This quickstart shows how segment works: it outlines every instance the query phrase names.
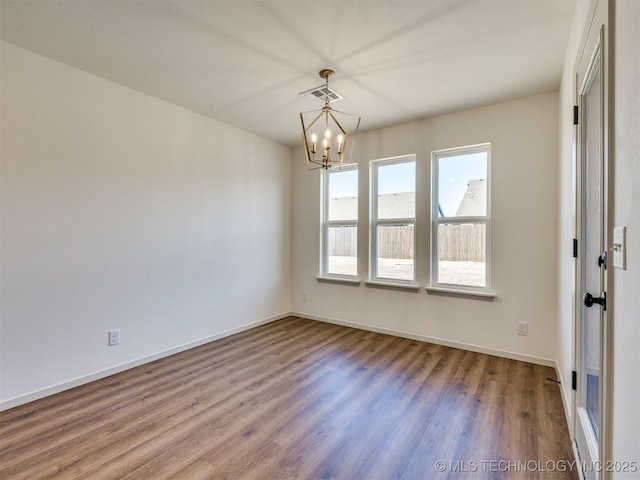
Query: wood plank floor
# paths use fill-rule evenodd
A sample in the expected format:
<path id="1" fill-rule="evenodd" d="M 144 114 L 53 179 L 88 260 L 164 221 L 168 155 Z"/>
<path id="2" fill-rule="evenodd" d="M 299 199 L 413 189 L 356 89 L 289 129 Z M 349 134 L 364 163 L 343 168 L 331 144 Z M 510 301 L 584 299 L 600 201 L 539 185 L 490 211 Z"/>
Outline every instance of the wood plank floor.
<path id="1" fill-rule="evenodd" d="M 573 459 L 558 386 L 545 378 L 556 375 L 551 368 L 293 317 L 289 317 L 5 412 L 0 413 L 0 479 L 312 479 L 578 479 L 576 471 L 549 471 Z"/>

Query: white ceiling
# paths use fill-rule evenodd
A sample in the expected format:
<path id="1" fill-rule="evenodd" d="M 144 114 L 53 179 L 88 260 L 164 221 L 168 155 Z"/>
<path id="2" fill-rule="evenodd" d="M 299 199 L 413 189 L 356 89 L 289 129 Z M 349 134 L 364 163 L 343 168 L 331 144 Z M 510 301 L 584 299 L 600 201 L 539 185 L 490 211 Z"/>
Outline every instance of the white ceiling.
<path id="1" fill-rule="evenodd" d="M 78 0 L 54 1 L 0 0 L 1 38 L 8 42 L 292 147 L 300 143 L 299 112 L 322 107 L 322 101 L 297 95 L 324 82 L 316 75 L 321 68 L 332 68 L 337 72 L 329 85 L 346 99 L 333 104 L 334 108 L 363 116 L 361 130 L 369 130 L 558 88 L 576 0 L 321 0 L 210 0 L 206 1 L 176 0 Z"/>

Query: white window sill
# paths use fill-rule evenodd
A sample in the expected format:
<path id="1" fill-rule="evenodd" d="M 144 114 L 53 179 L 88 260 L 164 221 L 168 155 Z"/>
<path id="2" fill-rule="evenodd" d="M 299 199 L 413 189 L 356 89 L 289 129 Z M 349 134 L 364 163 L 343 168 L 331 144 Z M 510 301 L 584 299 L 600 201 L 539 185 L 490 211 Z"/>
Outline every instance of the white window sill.
<path id="1" fill-rule="evenodd" d="M 424 287 L 428 294 L 438 294 L 460 296 L 477 297 L 491 301 L 497 297 L 497 293 L 489 291 L 477 291 L 460 289 L 443 287 Z"/>
<path id="2" fill-rule="evenodd" d="M 373 281 L 369 280 L 364 282 L 366 286 L 373 287 L 382 288 L 399 289 L 404 290 L 419 291 L 421 287 L 419 285 L 410 283 L 399 283 L 379 281 Z"/>
<path id="3" fill-rule="evenodd" d="M 325 276 L 316 276 L 316 280 L 320 282 L 330 283 L 334 283 L 352 285 L 360 285 L 361 281 L 356 278 L 343 277 Z"/>

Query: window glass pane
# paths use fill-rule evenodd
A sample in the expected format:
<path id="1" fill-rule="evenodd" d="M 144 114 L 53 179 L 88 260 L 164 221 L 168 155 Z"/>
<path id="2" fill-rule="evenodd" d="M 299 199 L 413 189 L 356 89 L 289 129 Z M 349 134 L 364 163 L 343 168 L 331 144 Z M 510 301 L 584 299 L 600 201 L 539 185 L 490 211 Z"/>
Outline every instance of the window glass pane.
<path id="1" fill-rule="evenodd" d="M 486 287 L 486 224 L 438 224 L 438 283 L 482 287 Z"/>
<path id="2" fill-rule="evenodd" d="M 377 178 L 378 208 L 377 206 L 378 219 L 411 218 L 415 218 L 415 161 L 386 165 L 382 165 L 377 168 Z"/>
<path id="3" fill-rule="evenodd" d="M 469 154 L 450 156 L 441 156 L 438 160 L 438 217 L 479 216 L 487 216 L 487 152 L 477 152 Z"/>
<path id="4" fill-rule="evenodd" d="M 329 226 L 327 234 L 327 273 L 345 275 L 357 275 L 357 226 Z"/>
<path id="5" fill-rule="evenodd" d="M 328 216 L 327 220 L 331 221 L 342 220 L 357 220 L 358 200 L 358 170 L 348 170 L 346 171 L 332 172 L 327 174 L 328 188 Z"/>
<path id="6" fill-rule="evenodd" d="M 414 280 L 414 225 L 377 225 L 377 277 L 405 280 Z"/>

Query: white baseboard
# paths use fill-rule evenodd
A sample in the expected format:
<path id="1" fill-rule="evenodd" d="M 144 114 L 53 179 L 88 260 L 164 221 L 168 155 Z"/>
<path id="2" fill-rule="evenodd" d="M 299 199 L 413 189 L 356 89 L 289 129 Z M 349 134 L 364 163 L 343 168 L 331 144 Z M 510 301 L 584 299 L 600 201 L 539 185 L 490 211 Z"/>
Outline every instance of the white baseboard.
<path id="1" fill-rule="evenodd" d="M 165 357 L 191 349 L 211 342 L 234 334 L 290 316 L 291 312 L 287 312 L 260 320 L 252 322 L 209 336 L 143 357 L 117 365 L 86 375 L 69 380 L 58 384 L 5 400 L 0 403 L 0 411 L 6 410 L 91 382 Z"/>
<path id="2" fill-rule="evenodd" d="M 0 412 L 12 408 L 118 373 L 174 354 L 194 348 L 231 335 L 293 315 L 313 320 L 396 336 L 491 355 L 547 366 L 553 367 L 559 372 L 555 360 L 508 351 L 491 348 L 403 331 L 343 320 L 300 312 L 288 312 L 253 322 L 153 354 L 70 380 L 0 402 Z M 561 388 L 566 413 L 568 408 L 563 389 Z"/>
<path id="3" fill-rule="evenodd" d="M 584 472 L 581 467 L 582 464 L 580 456 L 577 447 L 577 443 L 576 445 L 575 439 L 572 439 L 572 448 L 577 468 L 576 466 L 577 473 L 578 471 L 579 480 L 586 480 Z"/>
<path id="4" fill-rule="evenodd" d="M 401 337 L 466 350 L 520 361 L 552 367 L 556 366 L 556 360 L 508 351 L 490 348 L 477 345 L 460 342 L 408 332 L 380 327 L 332 318 L 319 316 L 301 312 L 291 312 L 294 315 L 313 320 L 334 324 Z"/>
<path id="5" fill-rule="evenodd" d="M 570 398 L 566 396 L 565 390 L 562 386 L 565 380 L 562 375 L 562 372 L 557 363 L 555 367 L 558 380 L 561 382 L 561 396 L 563 403 L 568 430 L 575 462 L 575 468 L 578 474 L 580 480 L 585 480 L 584 472 L 581 467 L 581 459 L 577 447 L 574 431 L 574 418 L 573 416 L 575 396 L 571 394 Z"/>
<path id="6" fill-rule="evenodd" d="M 573 426 L 572 419 L 573 405 L 571 397 L 567 398 L 563 385 L 570 384 L 570 379 L 569 383 L 565 383 L 566 379 L 563 378 L 562 372 L 556 360 L 555 364 L 555 368 L 557 377 L 560 382 L 560 391 L 568 427 L 571 438 L 573 442 Z"/>

